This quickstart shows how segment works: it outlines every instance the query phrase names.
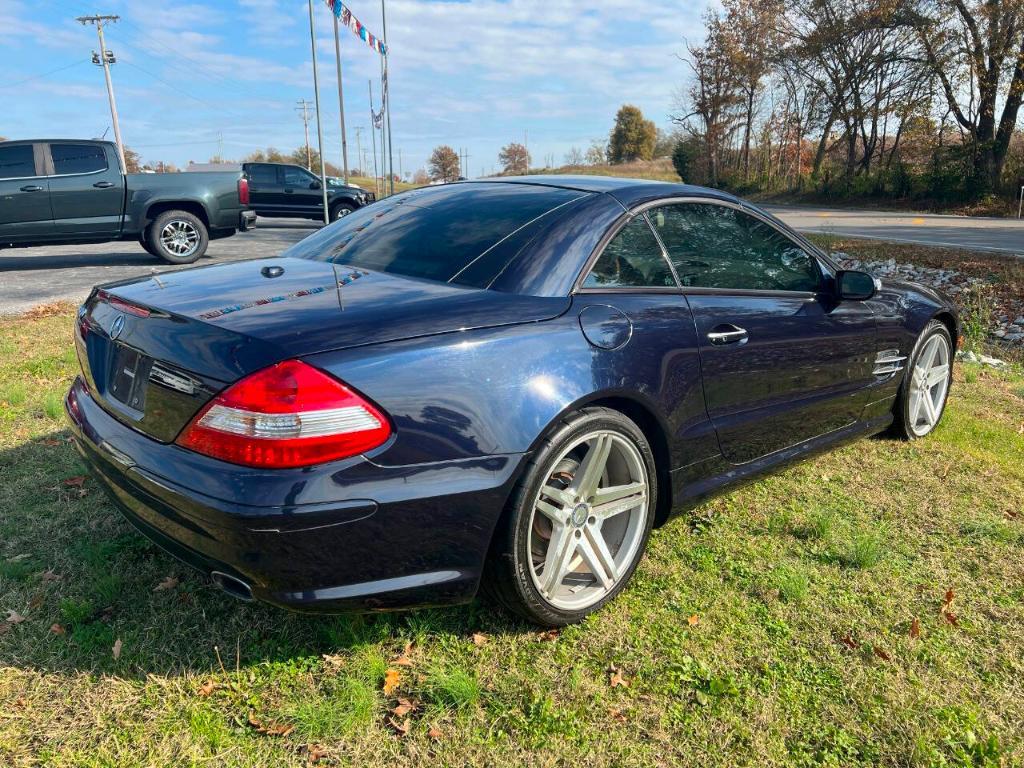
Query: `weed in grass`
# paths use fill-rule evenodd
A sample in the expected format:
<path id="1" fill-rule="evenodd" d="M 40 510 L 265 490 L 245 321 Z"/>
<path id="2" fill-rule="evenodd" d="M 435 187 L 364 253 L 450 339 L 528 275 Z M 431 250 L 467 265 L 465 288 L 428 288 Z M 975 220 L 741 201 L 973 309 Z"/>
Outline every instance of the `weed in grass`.
<path id="1" fill-rule="evenodd" d="M 838 553 L 838 560 L 844 567 L 859 569 L 870 569 L 879 563 L 884 555 L 884 546 L 882 538 L 879 534 L 872 532 L 856 532 L 850 538 L 849 543 Z"/>
<path id="2" fill-rule="evenodd" d="M 451 667 L 442 667 L 429 670 L 423 682 L 422 693 L 424 700 L 438 708 L 456 710 L 467 710 L 475 706 L 480 700 L 482 691 L 479 683 L 475 676 L 464 669 Z"/>
<path id="3" fill-rule="evenodd" d="M 772 583 L 779 593 L 780 598 L 788 603 L 798 604 L 805 600 L 810 586 L 810 579 L 804 571 L 792 566 L 780 566 L 772 573 Z"/>
<path id="4" fill-rule="evenodd" d="M 20 406 L 26 401 L 28 394 L 27 386 L 19 382 L 15 382 L 7 385 L 0 395 L 0 401 L 6 402 L 11 406 Z"/>
<path id="5" fill-rule="evenodd" d="M 50 392 L 45 395 L 42 407 L 43 414 L 50 419 L 57 420 L 63 418 L 64 408 L 63 394 L 54 392 Z"/>
<path id="6" fill-rule="evenodd" d="M 968 384 L 975 384 L 978 380 L 978 368 L 974 365 L 965 363 L 963 367 L 963 371 L 965 382 Z"/>
<path id="7" fill-rule="evenodd" d="M 103 606 L 107 606 L 113 603 L 122 592 L 123 579 L 119 573 L 104 573 L 96 576 L 91 580 L 91 588 L 97 604 Z"/>
<path id="8" fill-rule="evenodd" d="M 221 751 L 230 743 L 231 733 L 225 718 L 219 713 L 211 709 L 204 703 L 191 704 L 187 713 L 188 728 L 191 734 L 211 751 L 215 753 Z"/>
<path id="9" fill-rule="evenodd" d="M 9 579 L 13 581 L 26 581 L 31 575 L 39 570 L 38 566 L 34 561 L 26 559 L 20 560 L 8 560 L 0 561 L 0 579 Z"/>
<path id="10" fill-rule="evenodd" d="M 789 534 L 793 529 L 793 511 L 787 507 L 770 514 L 767 521 L 767 532 L 774 536 L 781 536 Z"/>
<path id="11" fill-rule="evenodd" d="M 976 517 L 968 520 L 960 526 L 960 531 L 963 536 L 972 542 L 976 542 L 986 539 L 1006 544 L 1013 544 L 1024 540 L 1024 535 L 1012 524 L 1006 521 L 983 517 Z"/>
<path id="12" fill-rule="evenodd" d="M 92 603 L 87 600 L 78 600 L 71 598 L 62 599 L 59 605 L 59 612 L 64 624 L 73 625 L 77 625 L 82 624 L 89 620 L 95 613 L 95 609 Z"/>
<path id="13" fill-rule="evenodd" d="M 960 297 L 962 304 L 961 316 L 963 331 L 963 344 L 965 349 L 979 353 L 983 352 L 993 321 L 995 311 L 991 288 L 983 285 L 971 287 L 964 291 Z"/>
<path id="14" fill-rule="evenodd" d="M 331 683 L 320 695 L 308 697 L 287 711 L 286 716 L 303 736 L 316 740 L 343 739 L 365 729 L 372 723 L 377 703 L 377 691 L 364 679 L 353 677 L 343 677 Z"/>
<path id="15" fill-rule="evenodd" d="M 800 539 L 809 540 L 827 541 L 830 537 L 835 526 L 836 518 L 835 514 L 829 511 L 819 510 L 809 513 L 799 526 L 795 529 L 795 533 Z"/>

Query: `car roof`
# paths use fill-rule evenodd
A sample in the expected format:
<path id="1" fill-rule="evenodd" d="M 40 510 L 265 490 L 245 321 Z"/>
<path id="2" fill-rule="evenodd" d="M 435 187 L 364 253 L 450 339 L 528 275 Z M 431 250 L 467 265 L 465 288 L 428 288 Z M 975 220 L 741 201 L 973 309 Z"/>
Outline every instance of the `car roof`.
<path id="1" fill-rule="evenodd" d="M 32 139 L 25 139 L 11 140 L 0 142 L 0 145 L 30 144 L 57 143 L 79 143 L 102 144 L 113 144 L 110 141 L 101 139 L 63 138 L 34 138 Z"/>
<path id="2" fill-rule="evenodd" d="M 634 178 L 577 174 L 538 174 L 526 176 L 511 176 L 484 178 L 456 183 L 460 184 L 493 183 L 526 184 L 561 188 L 593 193 L 602 193 L 609 194 L 627 204 L 635 200 L 652 199 L 663 197 L 711 197 L 736 202 L 740 201 L 731 194 L 710 188 L 687 184 Z"/>

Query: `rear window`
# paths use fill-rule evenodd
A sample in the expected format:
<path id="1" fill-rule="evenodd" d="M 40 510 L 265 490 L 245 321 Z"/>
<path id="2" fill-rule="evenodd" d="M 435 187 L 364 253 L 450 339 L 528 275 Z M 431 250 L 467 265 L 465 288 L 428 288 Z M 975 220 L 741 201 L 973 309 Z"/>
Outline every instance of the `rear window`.
<path id="1" fill-rule="evenodd" d="M 33 147 L 30 143 L 25 145 L 0 146 L 0 178 L 19 178 L 32 177 L 36 175 L 35 171 Z"/>
<path id="2" fill-rule="evenodd" d="M 108 169 L 107 162 L 103 147 L 97 145 L 81 144 L 55 144 L 50 145 L 55 175 L 61 175 L 91 173 Z"/>
<path id="3" fill-rule="evenodd" d="M 266 184 L 273 185 L 277 184 L 277 170 L 276 166 L 270 165 L 253 165 L 248 167 L 247 173 L 250 181 L 255 184 Z"/>
<path id="4" fill-rule="evenodd" d="M 446 282 L 458 282 L 459 273 L 508 236 L 546 213 L 585 194 L 574 190 L 510 183 L 468 183 L 413 190 L 360 209 L 293 246 L 283 256 L 338 263 L 382 272 Z"/>

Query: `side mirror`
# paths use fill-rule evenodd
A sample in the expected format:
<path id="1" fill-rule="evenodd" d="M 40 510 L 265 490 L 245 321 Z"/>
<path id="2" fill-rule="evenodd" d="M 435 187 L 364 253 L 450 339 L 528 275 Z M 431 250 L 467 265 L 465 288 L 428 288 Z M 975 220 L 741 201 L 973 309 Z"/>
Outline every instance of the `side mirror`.
<path id="1" fill-rule="evenodd" d="M 322 185 L 320 181 L 311 181 L 309 187 L 311 189 L 321 189 Z"/>
<path id="2" fill-rule="evenodd" d="M 876 294 L 877 286 L 874 277 L 866 272 L 844 270 L 838 273 L 837 280 L 839 297 L 844 300 L 864 301 L 870 299 Z"/>

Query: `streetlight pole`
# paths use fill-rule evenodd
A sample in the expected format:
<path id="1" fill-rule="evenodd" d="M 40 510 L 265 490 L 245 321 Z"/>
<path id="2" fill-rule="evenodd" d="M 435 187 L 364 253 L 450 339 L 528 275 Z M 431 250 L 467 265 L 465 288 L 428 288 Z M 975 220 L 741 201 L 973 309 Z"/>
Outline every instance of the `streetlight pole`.
<path id="1" fill-rule="evenodd" d="M 384 95 L 385 101 L 384 105 L 387 133 L 389 178 L 390 194 L 394 195 L 393 153 L 391 129 L 390 90 L 390 74 L 388 70 L 387 59 L 388 53 L 386 15 L 385 6 L 385 0 L 381 0 L 382 20 L 382 36 L 385 51 L 384 58 L 384 70 L 387 84 L 387 88 Z"/>
<path id="2" fill-rule="evenodd" d="M 318 137 L 318 147 L 320 159 L 320 172 L 324 223 L 328 224 L 330 220 L 330 214 L 328 208 L 328 195 L 323 144 L 323 133 L 319 95 L 316 49 L 315 27 L 312 0 L 308 0 L 308 8 L 310 27 L 312 59 L 314 83 L 314 96 Z"/>

